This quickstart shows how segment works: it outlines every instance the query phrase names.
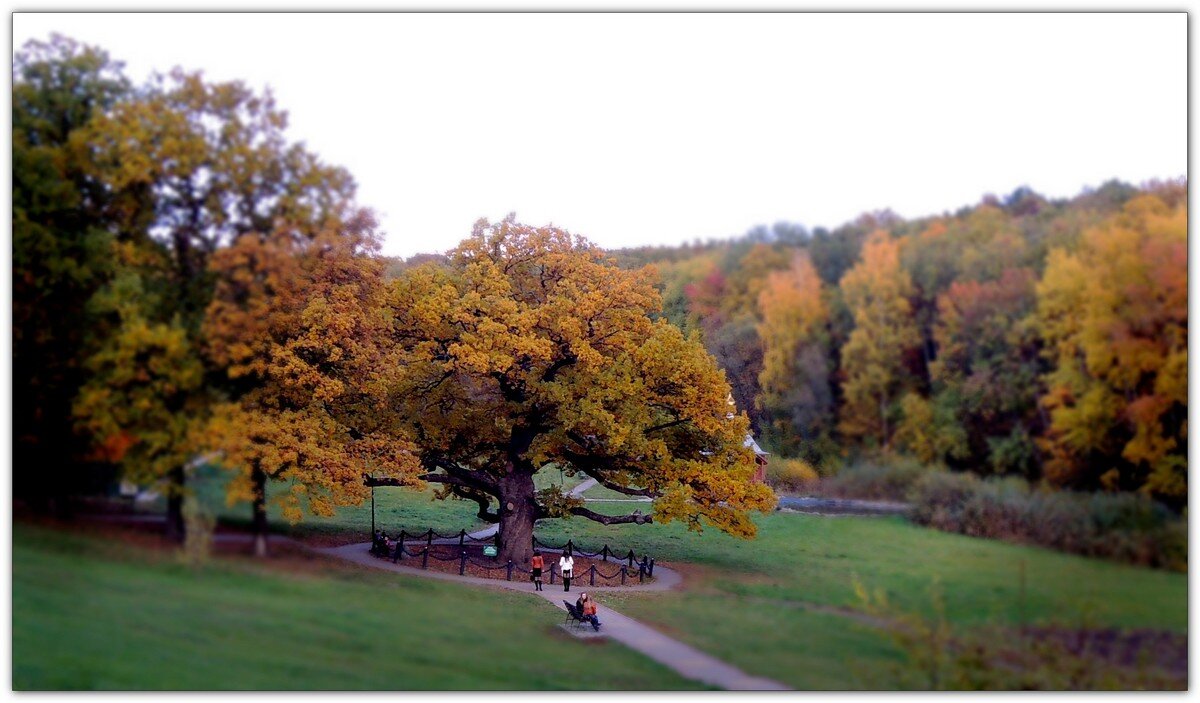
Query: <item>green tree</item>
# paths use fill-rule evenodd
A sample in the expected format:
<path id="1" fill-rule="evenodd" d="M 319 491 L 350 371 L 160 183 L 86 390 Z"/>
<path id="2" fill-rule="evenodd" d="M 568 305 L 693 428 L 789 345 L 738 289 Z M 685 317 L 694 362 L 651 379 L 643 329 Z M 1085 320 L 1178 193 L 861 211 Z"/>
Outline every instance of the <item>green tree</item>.
<path id="1" fill-rule="evenodd" d="M 99 49 L 56 35 L 47 42 L 30 41 L 14 55 L 12 96 L 13 336 L 13 417 L 14 494 L 40 502 L 70 490 L 84 478 L 77 470 L 89 452 L 90 439 L 76 434 L 71 412 L 72 402 L 87 377 L 85 362 L 91 340 L 87 301 L 111 279 L 114 270 L 113 243 L 124 234 L 107 215 L 112 196 L 89 167 L 87 153 L 73 148 L 74 139 L 93 119 L 126 97 L 130 88 L 120 65 Z"/>

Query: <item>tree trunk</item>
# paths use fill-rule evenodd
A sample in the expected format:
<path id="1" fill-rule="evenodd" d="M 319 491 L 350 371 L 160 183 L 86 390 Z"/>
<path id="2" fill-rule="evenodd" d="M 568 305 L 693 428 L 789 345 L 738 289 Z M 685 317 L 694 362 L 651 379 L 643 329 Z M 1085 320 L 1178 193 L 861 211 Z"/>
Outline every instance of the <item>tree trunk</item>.
<path id="1" fill-rule="evenodd" d="M 532 538 L 537 509 L 532 475 L 522 472 L 514 471 L 500 480 L 499 535 L 498 561 L 503 564 L 511 560 L 515 566 L 527 568 L 532 555 Z"/>
<path id="2" fill-rule="evenodd" d="M 165 528 L 167 539 L 179 543 L 184 543 L 186 535 L 186 526 L 183 514 L 183 503 L 186 477 L 184 466 L 179 466 L 172 469 L 168 475 L 166 524 Z"/>
<path id="3" fill-rule="evenodd" d="M 268 529 L 266 505 L 266 475 L 262 469 L 255 467 L 252 472 L 253 491 L 254 495 L 252 507 L 253 511 L 252 529 L 254 537 L 254 555 L 258 557 L 267 557 L 267 533 Z"/>

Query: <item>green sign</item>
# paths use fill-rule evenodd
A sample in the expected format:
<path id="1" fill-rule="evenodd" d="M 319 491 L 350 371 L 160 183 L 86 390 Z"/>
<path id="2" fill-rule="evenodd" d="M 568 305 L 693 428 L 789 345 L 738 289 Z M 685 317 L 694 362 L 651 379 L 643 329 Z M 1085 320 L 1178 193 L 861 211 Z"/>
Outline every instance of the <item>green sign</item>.
<path id="1" fill-rule="evenodd" d="M 485 556 L 494 557 L 498 554 L 496 546 L 485 546 L 483 549 L 483 553 Z"/>

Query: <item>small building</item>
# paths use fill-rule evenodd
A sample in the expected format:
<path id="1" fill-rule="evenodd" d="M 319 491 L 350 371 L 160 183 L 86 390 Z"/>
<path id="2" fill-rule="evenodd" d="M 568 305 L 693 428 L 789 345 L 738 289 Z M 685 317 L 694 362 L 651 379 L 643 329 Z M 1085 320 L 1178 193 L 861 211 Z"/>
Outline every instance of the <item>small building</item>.
<path id="1" fill-rule="evenodd" d="M 752 436 L 748 434 L 745 439 L 743 446 L 751 448 L 755 454 L 756 468 L 752 479 L 757 482 L 766 482 L 766 470 L 769 453 L 763 451 Z"/>

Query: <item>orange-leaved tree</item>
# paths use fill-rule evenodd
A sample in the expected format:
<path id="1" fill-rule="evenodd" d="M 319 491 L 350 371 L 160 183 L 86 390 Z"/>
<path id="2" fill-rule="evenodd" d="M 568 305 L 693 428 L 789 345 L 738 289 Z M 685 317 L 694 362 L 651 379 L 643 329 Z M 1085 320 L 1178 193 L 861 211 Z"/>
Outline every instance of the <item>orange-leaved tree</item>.
<path id="1" fill-rule="evenodd" d="M 1051 250 L 1044 278 L 1038 286 L 1038 323 L 1054 368 L 1045 378 L 1046 392 L 1043 403 L 1050 413 L 1049 431 L 1041 443 L 1048 454 L 1045 473 L 1052 483 L 1081 488 L 1139 489 L 1179 505 L 1187 499 L 1187 205 L 1171 206 L 1155 195 L 1143 195 L 1128 202 L 1121 213 L 1084 233 L 1077 251 Z"/>
<path id="2" fill-rule="evenodd" d="M 414 455 L 393 436 L 359 431 L 356 418 L 368 405 L 368 389 L 382 374 L 384 357 L 378 343 L 384 337 L 382 261 L 377 257 L 372 218 L 364 212 L 338 228 L 325 231 L 312 238 L 282 227 L 269 235 L 247 234 L 213 256 L 213 269 L 220 275 L 204 325 L 207 355 L 215 365 L 226 370 L 229 398 L 215 406 L 201 442 L 219 453 L 221 464 L 234 473 L 227 495 L 228 502 L 251 501 L 257 554 L 265 554 L 267 487 L 269 479 L 287 484 L 287 490 L 274 496 L 289 521 L 299 521 L 305 511 L 329 517 L 335 506 L 361 503 L 367 492 L 360 478 L 364 467 L 392 476 L 412 476 Z"/>
<path id="3" fill-rule="evenodd" d="M 424 471 L 418 478 L 442 485 L 438 495 L 476 501 L 480 519 L 499 524 L 500 558 L 522 564 L 530 555 L 534 524 L 537 519 L 578 516 L 606 524 L 685 521 L 692 530 L 708 525 L 745 538 L 756 534 L 748 510 L 772 510 L 776 500 L 768 487 L 752 482 L 753 456 L 743 445 L 749 423 L 744 415 L 728 412 L 729 383 L 702 345 L 662 319 L 652 319 L 662 306 L 650 270 L 622 271 L 585 240 L 553 227 L 538 228 L 517 224 L 511 216 L 497 225 L 481 221 L 444 266 L 429 265 L 411 270 L 394 283 L 389 299 L 391 355 L 379 417 L 399 439 L 412 442 Z M 653 497 L 652 512 L 611 515 L 596 512 L 555 488 L 535 490 L 534 475 L 553 466 L 571 475 L 585 475 L 622 494 Z"/>

